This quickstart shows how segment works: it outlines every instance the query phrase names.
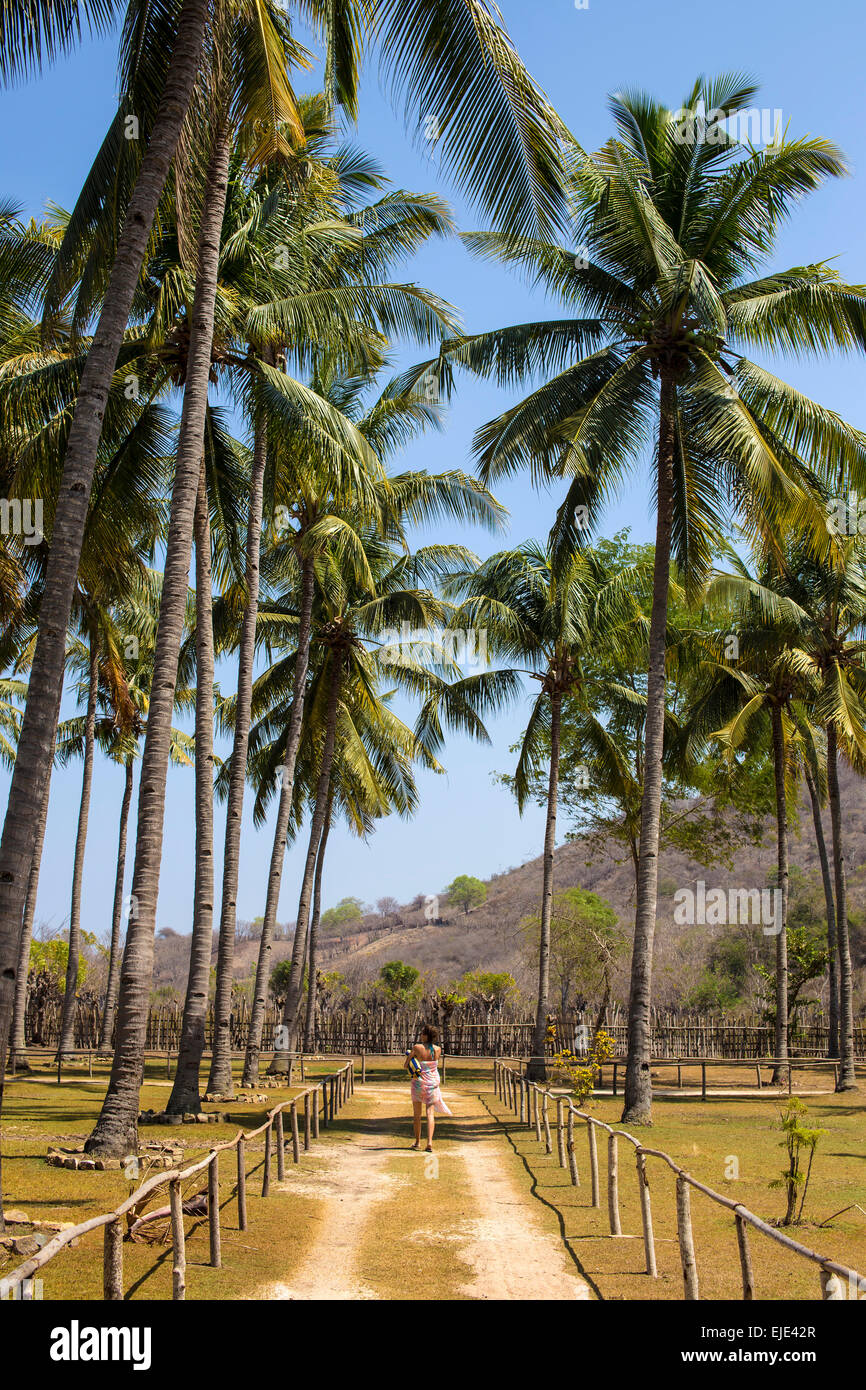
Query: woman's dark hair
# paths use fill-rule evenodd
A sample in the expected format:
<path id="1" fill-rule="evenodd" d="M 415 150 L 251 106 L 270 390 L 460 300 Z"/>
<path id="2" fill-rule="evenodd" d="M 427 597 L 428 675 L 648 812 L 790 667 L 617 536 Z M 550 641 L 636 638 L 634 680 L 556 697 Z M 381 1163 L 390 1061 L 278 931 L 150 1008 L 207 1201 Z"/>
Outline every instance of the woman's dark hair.
<path id="1" fill-rule="evenodd" d="M 422 1039 L 429 1045 L 434 1045 L 439 1043 L 439 1030 L 433 1025 L 429 1024 L 425 1024 L 421 1030 Z"/>

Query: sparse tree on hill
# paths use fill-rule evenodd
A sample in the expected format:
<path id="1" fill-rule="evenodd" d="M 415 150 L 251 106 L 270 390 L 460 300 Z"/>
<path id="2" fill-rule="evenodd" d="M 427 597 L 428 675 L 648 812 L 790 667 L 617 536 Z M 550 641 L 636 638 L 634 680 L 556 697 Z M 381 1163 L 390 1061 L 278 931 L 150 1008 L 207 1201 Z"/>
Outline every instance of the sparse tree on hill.
<path id="1" fill-rule="evenodd" d="M 487 888 L 485 883 L 476 877 L 464 874 L 456 877 L 446 890 L 447 900 L 450 905 L 460 906 L 466 916 L 472 908 L 483 905 L 487 898 Z"/>

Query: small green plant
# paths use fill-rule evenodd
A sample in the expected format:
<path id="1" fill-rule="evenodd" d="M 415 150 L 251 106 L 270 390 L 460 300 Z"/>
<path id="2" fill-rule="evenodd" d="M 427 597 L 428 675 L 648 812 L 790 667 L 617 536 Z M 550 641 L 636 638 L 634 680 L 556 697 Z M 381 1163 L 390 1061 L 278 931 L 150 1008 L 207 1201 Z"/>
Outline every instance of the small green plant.
<path id="1" fill-rule="evenodd" d="M 800 1223 L 808 1187 L 815 1150 L 820 1139 L 828 1132 L 824 1128 L 809 1129 L 801 1122 L 808 1111 L 807 1104 L 793 1096 L 780 1113 L 780 1126 L 785 1135 L 779 1146 L 787 1150 L 788 1164 L 779 1177 L 771 1181 L 770 1188 L 785 1190 L 787 1199 L 785 1215 L 779 1224 L 783 1226 Z M 800 1158 L 807 1149 L 809 1153 L 808 1164 L 804 1174 Z M 798 1211 L 796 1197 L 802 1188 Z"/>
<path id="2" fill-rule="evenodd" d="M 568 1048 L 560 1047 L 551 1060 L 556 1073 L 568 1080 L 574 1089 L 576 1103 L 579 1109 L 590 1097 L 601 1071 L 602 1064 L 613 1057 L 615 1050 L 615 1040 L 603 1030 L 598 1030 L 592 1040 L 586 1056 L 579 1056 Z M 549 1024 L 547 1034 L 549 1041 L 556 1042 L 556 1024 Z"/>

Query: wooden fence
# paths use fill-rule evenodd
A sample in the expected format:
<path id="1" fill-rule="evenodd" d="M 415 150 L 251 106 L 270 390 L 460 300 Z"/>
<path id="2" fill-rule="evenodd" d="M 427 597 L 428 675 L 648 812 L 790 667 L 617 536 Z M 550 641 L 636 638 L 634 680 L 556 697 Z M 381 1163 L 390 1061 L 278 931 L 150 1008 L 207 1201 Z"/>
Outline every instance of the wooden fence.
<path id="1" fill-rule="evenodd" d="M 261 1196 L 269 1196 L 274 1154 L 278 1180 L 284 1179 L 286 1143 L 283 1113 L 288 1110 L 293 1163 L 300 1162 L 301 1147 L 307 1151 L 320 1132 L 320 1102 L 322 1127 L 326 1127 L 355 1089 L 354 1061 L 350 1061 L 268 1112 L 267 1121 L 252 1131 L 239 1130 L 235 1138 L 215 1146 L 206 1157 L 182 1170 L 172 1170 L 151 1177 L 117 1208 L 59 1233 L 36 1254 L 2 1279 L 4 1290 L 13 1292 L 49 1263 L 65 1246 L 96 1229 L 104 1228 L 103 1295 L 106 1302 L 124 1299 L 122 1219 L 141 1202 L 165 1184 L 168 1188 L 173 1254 L 172 1279 L 172 1299 L 184 1300 L 186 1288 L 185 1236 L 181 1184 L 200 1173 L 207 1172 L 207 1209 L 211 1267 L 222 1267 L 219 1194 L 219 1155 L 234 1150 L 236 1155 L 236 1194 L 239 1230 L 248 1229 L 246 1145 L 263 1133 L 265 1141 Z M 299 1105 L 303 1112 L 303 1138 L 299 1126 Z"/>
<path id="2" fill-rule="evenodd" d="M 500 1057 L 529 1056 L 535 1024 L 532 1015 L 510 1009 L 489 1008 L 475 999 L 448 1012 L 434 998 L 412 1008 L 382 1005 L 361 1008 L 355 1004 L 322 1011 L 317 1018 L 313 1051 L 343 1055 L 396 1052 L 405 1048 L 428 1018 L 439 1026 L 445 1050 L 452 1056 Z M 768 1059 L 774 1055 L 774 1028 L 756 1018 L 741 1019 L 685 1014 L 667 1009 L 652 1010 L 652 1054 L 661 1060 L 684 1057 Z M 154 1004 L 149 1011 L 146 1041 L 147 1050 L 178 1052 L 182 1020 L 181 1003 Z M 28 1008 L 26 1034 L 28 1044 L 55 1047 L 59 1039 L 62 1000 Z M 791 1027 L 788 1047 L 792 1056 L 829 1057 L 829 1027 L 822 1023 L 799 1022 Z M 581 1034 L 595 1026 L 591 1011 L 573 1010 L 550 1016 L 557 1029 L 557 1041 L 548 1048 L 552 1053 L 560 1044 L 580 1051 Z M 78 1002 L 75 1035 L 77 1050 L 98 1049 L 101 1012 L 89 995 Z M 231 1016 L 231 1050 L 245 1051 L 251 1010 L 245 997 L 236 998 Z M 623 1058 L 627 1051 L 627 1025 L 621 1007 L 612 1004 L 604 1027 L 615 1043 L 615 1056 Z M 267 1052 L 281 1019 L 281 1010 L 272 1001 L 266 1009 L 262 1045 Z M 866 1023 L 860 1022 L 854 1028 L 855 1058 L 866 1062 Z M 209 1009 L 205 1026 L 205 1046 L 210 1049 L 213 1038 L 213 1010 Z"/>
<path id="3" fill-rule="evenodd" d="M 654 1279 L 658 1275 L 647 1159 L 658 1159 L 676 1174 L 677 1235 L 686 1301 L 699 1300 L 700 1294 L 691 1211 L 692 1188 L 733 1213 L 740 1269 L 743 1301 L 755 1299 L 755 1284 L 749 1241 L 749 1229 L 783 1246 L 786 1250 L 818 1266 L 822 1300 L 840 1300 L 866 1292 L 866 1279 L 852 1269 L 797 1242 L 744 1207 L 696 1180 L 663 1151 L 646 1147 L 625 1130 L 615 1128 L 574 1106 L 570 1096 L 553 1093 L 498 1059 L 494 1063 L 494 1090 L 501 1101 L 513 1110 L 520 1123 L 528 1126 L 549 1155 L 553 1150 L 549 1110 L 551 1100 L 556 1102 L 556 1137 L 559 1166 L 568 1169 L 572 1185 L 579 1185 L 579 1176 L 575 1145 L 575 1120 L 586 1125 L 593 1209 L 601 1207 L 597 1129 L 608 1134 L 607 1193 L 608 1217 L 611 1237 L 622 1236 L 619 1194 L 619 1139 L 633 1146 L 641 1214 L 646 1274 Z"/>

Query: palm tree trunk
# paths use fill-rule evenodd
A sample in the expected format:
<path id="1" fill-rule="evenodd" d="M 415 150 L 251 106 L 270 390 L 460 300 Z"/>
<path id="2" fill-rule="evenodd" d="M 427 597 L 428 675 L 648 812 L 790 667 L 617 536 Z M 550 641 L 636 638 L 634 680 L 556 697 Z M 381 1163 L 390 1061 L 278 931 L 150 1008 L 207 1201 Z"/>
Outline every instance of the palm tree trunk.
<path id="1" fill-rule="evenodd" d="M 837 732 L 834 724 L 828 724 L 827 732 L 828 795 L 831 812 L 832 840 L 836 896 L 836 921 L 839 961 L 840 1014 L 839 1023 L 839 1048 L 840 1064 L 836 1091 L 858 1090 L 854 1062 L 854 1035 L 852 973 L 847 905 L 847 891 L 838 772 Z"/>
<path id="2" fill-rule="evenodd" d="M 263 487 L 267 453 L 267 422 L 261 415 L 256 421 L 250 491 L 245 570 L 246 600 L 238 658 L 238 685 L 233 746 L 230 763 L 224 850 L 221 908 L 215 998 L 213 1048 L 208 1091 L 214 1093 L 231 1093 L 231 1011 L 241 830 L 251 716 L 252 689 L 259 588 Z"/>
<path id="3" fill-rule="evenodd" d="M 809 792 L 825 897 L 827 925 L 829 990 L 829 1057 L 839 1057 L 839 993 L 836 915 L 832 879 L 828 857 L 819 796 L 810 767 L 805 763 L 805 778 Z"/>
<path id="4" fill-rule="evenodd" d="M 676 393 L 673 379 L 663 374 L 661 384 L 658 456 L 657 521 L 649 648 L 643 788 L 635 924 L 631 969 L 628 1027 L 628 1052 L 622 1122 L 652 1124 L 651 1035 L 652 964 L 656 916 L 664 744 L 666 635 L 673 509 Z"/>
<path id="5" fill-rule="evenodd" d="M 771 717 L 777 829 L 777 904 L 781 902 L 781 908 L 777 907 L 775 930 L 776 977 L 775 984 L 775 1051 L 777 1059 L 788 1059 L 788 987 L 787 932 L 789 870 L 788 857 L 788 826 L 785 778 L 786 770 L 785 745 L 781 706 L 774 702 L 771 707 Z M 785 1068 L 780 1066 L 774 1070 L 774 1081 L 781 1082 L 784 1078 Z"/>
<path id="6" fill-rule="evenodd" d="M 52 743 L 52 758 L 44 790 L 42 808 L 37 826 L 23 919 L 17 979 L 16 978 L 11 1040 L 11 1056 L 14 1064 L 18 1070 L 28 1069 L 26 1050 L 26 1012 L 30 951 L 37 899 L 38 887 L 50 799 L 50 775 L 53 764 L 54 745 Z"/>
<path id="7" fill-rule="evenodd" d="M 227 191 L 230 137 L 223 129 L 215 137 L 205 186 L 199 236 L 198 269 L 192 315 L 187 374 L 180 428 L 149 709 L 140 778 L 135 861 L 132 892 L 135 920 L 130 922 L 123 959 L 117 1023 L 117 1042 L 109 1085 L 98 1122 L 85 1147 L 104 1156 L 124 1156 L 136 1150 L 139 1096 L 142 1079 L 153 962 L 153 946 L 163 835 L 165 795 L 179 655 L 185 619 L 195 506 L 197 499 L 206 416 L 221 232 Z"/>
<path id="8" fill-rule="evenodd" d="M 62 1057 L 74 1051 L 78 974 L 80 950 L 82 884 L 93 774 L 97 696 L 98 690 L 98 637 L 94 626 L 89 639 L 89 678 L 84 740 L 83 773 L 73 871 L 68 944 L 68 956 L 58 1056 Z"/>
<path id="9" fill-rule="evenodd" d="M 204 1049 L 213 935 L 214 874 L 213 865 L 213 804 L 214 650 L 212 606 L 211 543 L 205 468 L 202 461 L 194 524 L 196 563 L 196 639 L 195 795 L 196 805 L 196 851 L 193 925 L 188 976 L 183 1015 L 177 1069 L 167 1109 L 168 1114 L 200 1112 L 200 1066 Z"/>
<path id="10" fill-rule="evenodd" d="M 314 590 L 314 561 L 305 557 L 301 562 L 302 591 L 299 618 L 298 643 L 286 753 L 281 771 L 281 793 L 269 872 L 265 911 L 259 947 L 253 1003 L 251 1013 L 243 1075 L 243 1085 L 253 1085 L 259 1078 L 259 1064 L 270 974 L 270 956 L 278 909 L 285 849 L 293 798 L 294 776 L 301 735 L 309 658 Z"/>
<path id="11" fill-rule="evenodd" d="M 82 375 L 65 454 L 40 613 L 38 635 L 0 845 L 0 1077 L 4 1070 L 19 953 L 23 906 L 45 782 L 49 774 L 62 690 L 66 636 L 77 576 L 97 451 L 108 393 L 157 208 L 176 149 L 198 71 L 209 11 L 207 0 L 184 0 L 164 89 L 146 151 L 125 216 L 108 288 Z"/>
<path id="12" fill-rule="evenodd" d="M 309 843 L 299 903 L 289 979 L 282 1017 L 283 1026 L 286 1031 L 287 1047 L 275 1051 L 269 1074 L 288 1070 L 288 1055 L 295 1043 L 303 980 L 303 964 L 306 950 L 309 915 L 318 848 L 322 835 L 328 798 L 336 735 L 336 727 L 340 692 L 342 684 L 343 652 L 335 649 L 332 653 L 332 669 L 329 689 L 324 742 Z"/>
<path id="13" fill-rule="evenodd" d="M 543 878 L 539 952 L 539 970 L 536 1015 L 532 1046 L 527 1075 L 534 1080 L 543 1081 L 546 1077 L 545 1058 L 549 1001 L 550 941 L 553 899 L 555 838 L 557 813 L 561 728 L 561 693 L 555 690 L 551 696 L 551 748 L 543 865 Z"/>
<path id="14" fill-rule="evenodd" d="M 324 862 L 332 816 L 333 792 L 329 791 L 328 802 L 317 856 L 314 883 L 312 916 L 310 925 L 308 953 L 308 994 L 303 1046 L 305 1052 L 315 1051 L 315 1015 L 317 1003 L 317 954 L 318 934 L 321 911 L 321 888 Z"/>
<path id="15" fill-rule="evenodd" d="M 125 783 L 120 815 L 117 860 L 108 973 L 99 1048 L 100 1055 L 111 1055 L 112 1041 L 117 1003 L 120 967 L 120 939 L 123 904 L 123 892 L 126 863 L 128 821 L 133 789 L 134 762 L 132 757 L 128 757 L 125 764 Z"/>

